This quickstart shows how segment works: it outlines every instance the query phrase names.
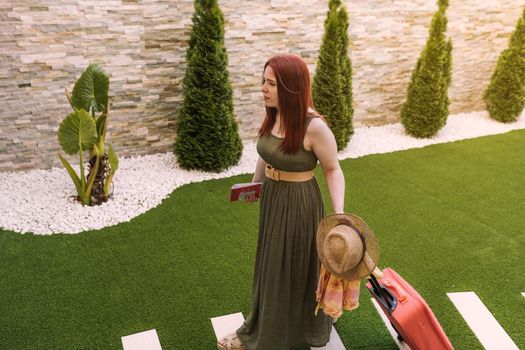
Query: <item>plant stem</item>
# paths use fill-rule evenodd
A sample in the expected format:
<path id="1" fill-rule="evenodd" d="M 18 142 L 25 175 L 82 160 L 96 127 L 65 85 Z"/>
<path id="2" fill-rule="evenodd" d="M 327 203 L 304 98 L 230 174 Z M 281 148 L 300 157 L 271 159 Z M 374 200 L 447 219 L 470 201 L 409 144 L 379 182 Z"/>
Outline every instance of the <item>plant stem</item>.
<path id="1" fill-rule="evenodd" d="M 92 189 L 96 176 L 97 175 L 100 163 L 100 157 L 97 153 L 96 158 L 95 165 L 91 172 L 91 176 L 85 192 L 83 197 L 87 198 L 88 202 L 87 204 L 89 204 L 91 200 L 91 193 Z"/>
<path id="2" fill-rule="evenodd" d="M 84 190 L 86 185 L 85 175 L 84 171 L 83 158 L 83 152 L 81 143 L 79 141 L 80 145 L 80 149 L 79 153 L 80 157 L 80 176 L 82 189 Z"/>

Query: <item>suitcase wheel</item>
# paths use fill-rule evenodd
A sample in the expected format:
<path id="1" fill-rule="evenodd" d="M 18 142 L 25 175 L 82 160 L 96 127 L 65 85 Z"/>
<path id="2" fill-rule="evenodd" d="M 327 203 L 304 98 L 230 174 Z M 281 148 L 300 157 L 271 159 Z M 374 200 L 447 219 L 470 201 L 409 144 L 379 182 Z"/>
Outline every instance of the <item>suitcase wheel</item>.
<path id="1" fill-rule="evenodd" d="M 402 336 L 396 328 L 392 322 L 391 321 L 391 325 L 396 332 L 397 334 L 397 338 L 399 342 L 404 342 L 404 338 Z"/>

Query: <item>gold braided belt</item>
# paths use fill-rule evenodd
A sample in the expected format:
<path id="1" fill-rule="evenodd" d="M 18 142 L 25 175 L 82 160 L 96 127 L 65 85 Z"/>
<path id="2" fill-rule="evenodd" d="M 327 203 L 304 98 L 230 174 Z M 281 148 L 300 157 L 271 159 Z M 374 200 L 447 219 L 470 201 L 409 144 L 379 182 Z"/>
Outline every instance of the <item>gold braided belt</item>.
<path id="1" fill-rule="evenodd" d="M 267 164 L 265 169 L 265 173 L 266 177 L 276 181 L 300 182 L 307 181 L 311 179 L 314 175 L 314 171 L 294 172 L 290 172 L 279 170 L 275 168 L 268 164 Z"/>

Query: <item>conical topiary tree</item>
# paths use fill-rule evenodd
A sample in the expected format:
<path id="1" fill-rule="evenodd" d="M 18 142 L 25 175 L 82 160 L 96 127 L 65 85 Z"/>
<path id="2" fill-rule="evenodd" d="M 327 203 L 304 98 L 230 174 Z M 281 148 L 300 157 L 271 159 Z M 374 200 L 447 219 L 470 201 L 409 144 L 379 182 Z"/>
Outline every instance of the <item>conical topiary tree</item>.
<path id="1" fill-rule="evenodd" d="M 484 99 L 488 112 L 492 118 L 501 122 L 512 122 L 516 121 L 522 112 L 525 105 L 525 8 L 521 18 L 518 20 L 516 28 L 510 39 L 509 47 L 501 53 L 494 71 L 489 85 L 484 95 Z"/>
<path id="2" fill-rule="evenodd" d="M 349 42 L 348 33 L 349 24 L 348 15 L 346 10 L 343 6 L 338 12 L 338 16 L 341 42 L 342 42 L 340 55 L 341 59 L 341 70 L 343 94 L 345 101 L 346 108 L 345 123 L 346 131 L 347 137 L 346 135 L 347 142 L 350 136 L 354 134 L 353 125 L 353 110 L 352 77 L 352 70 L 351 61 L 348 52 L 348 46 Z M 346 146 L 346 142 L 343 148 Z"/>
<path id="3" fill-rule="evenodd" d="M 442 93 L 441 95 L 443 99 L 442 108 L 442 115 L 444 119 L 443 124 L 444 126 L 448 118 L 450 101 L 448 95 L 448 89 L 451 83 L 452 67 L 452 41 L 449 39 L 446 44 L 445 53 L 445 58 L 443 66 L 443 78 L 441 84 L 441 89 Z"/>
<path id="4" fill-rule="evenodd" d="M 433 16 L 429 32 L 429 37 L 412 73 L 407 92 L 407 99 L 401 108 L 401 121 L 407 133 L 415 137 L 424 138 L 434 136 L 446 123 L 449 111 L 448 89 L 451 83 L 452 51 L 452 40 L 446 40 L 445 35 L 447 21 L 445 12 L 449 2 L 445 0 L 438 1 L 439 9 Z"/>
<path id="5" fill-rule="evenodd" d="M 224 45 L 224 18 L 216 0 L 195 0 L 194 5 L 195 10 L 192 18 L 193 24 L 186 58 L 187 68 L 183 81 L 183 104 L 180 116 L 176 126 L 177 134 L 174 150 L 180 165 L 186 169 L 197 169 L 218 172 L 236 164 L 240 158 L 242 151 L 242 145 L 238 132 L 238 128 L 233 116 L 232 90 L 227 69 L 227 55 Z"/>
<path id="6" fill-rule="evenodd" d="M 348 17 L 345 6 L 338 0 L 329 0 L 329 10 L 324 25 L 324 34 L 318 57 L 317 65 L 312 85 L 312 93 L 314 104 L 318 112 L 325 116 L 330 127 L 336 139 L 338 150 L 344 149 L 348 143 L 349 137 L 353 134 L 352 121 L 353 108 L 352 103 L 352 84 L 351 77 L 352 73 L 351 62 L 347 52 L 348 48 Z"/>

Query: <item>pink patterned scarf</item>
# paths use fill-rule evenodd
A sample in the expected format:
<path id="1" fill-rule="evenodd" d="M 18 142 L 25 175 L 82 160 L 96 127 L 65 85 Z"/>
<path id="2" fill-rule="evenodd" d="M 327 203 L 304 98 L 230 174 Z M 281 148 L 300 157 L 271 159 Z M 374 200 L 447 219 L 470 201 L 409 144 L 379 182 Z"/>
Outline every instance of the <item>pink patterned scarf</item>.
<path id="1" fill-rule="evenodd" d="M 316 300 L 318 304 L 315 311 L 315 315 L 317 315 L 319 308 L 322 308 L 325 314 L 336 318 L 342 315 L 344 309 L 345 310 L 350 311 L 355 309 L 359 306 L 360 280 L 347 280 L 334 276 L 323 266 L 321 266 L 320 276 L 316 293 Z"/>

